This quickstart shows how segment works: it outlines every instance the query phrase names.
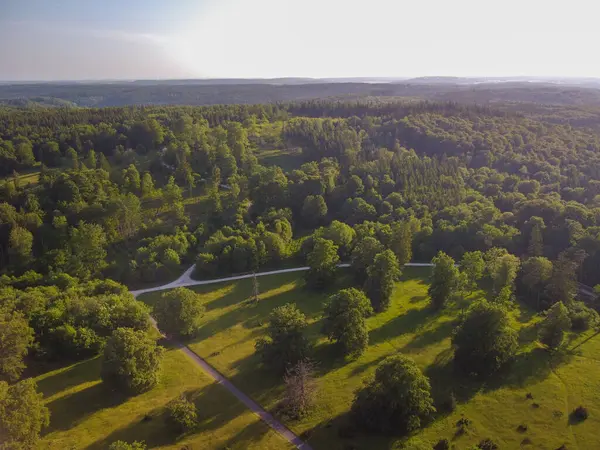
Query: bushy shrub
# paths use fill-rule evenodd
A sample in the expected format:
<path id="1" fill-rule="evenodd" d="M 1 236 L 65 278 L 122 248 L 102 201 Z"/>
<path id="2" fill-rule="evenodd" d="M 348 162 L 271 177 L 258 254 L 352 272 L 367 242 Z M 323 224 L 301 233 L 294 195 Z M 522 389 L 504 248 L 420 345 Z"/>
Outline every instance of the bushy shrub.
<path id="1" fill-rule="evenodd" d="M 145 450 L 148 448 L 144 442 L 133 441 L 131 444 L 124 441 L 118 440 L 120 441 L 113 442 L 108 448 L 108 450 Z"/>
<path id="2" fill-rule="evenodd" d="M 444 438 L 445 439 L 441 439 L 434 445 L 433 449 L 436 450 L 450 450 L 450 442 L 448 439 Z"/>
<path id="3" fill-rule="evenodd" d="M 168 413 L 167 418 L 167 425 L 176 433 L 184 433 L 194 428 L 197 422 L 197 413 L 195 404 L 193 403 L 183 396 L 181 396 L 168 404 L 167 409 Z"/>
<path id="4" fill-rule="evenodd" d="M 456 423 L 457 429 L 455 434 L 458 436 L 462 435 L 467 434 L 472 423 L 473 422 L 469 419 L 465 417 L 461 417 Z"/>
<path id="5" fill-rule="evenodd" d="M 573 410 L 572 415 L 573 418 L 578 421 L 583 421 L 587 419 L 589 415 L 587 408 L 586 408 L 582 406 L 579 406 Z"/>
<path id="6" fill-rule="evenodd" d="M 539 335 L 540 341 L 551 349 L 555 349 L 562 345 L 564 334 L 567 330 L 571 328 L 571 322 L 568 309 L 564 306 L 562 302 L 556 302 L 548 311 L 546 317 L 541 324 Z"/>
<path id="7" fill-rule="evenodd" d="M 60 359 L 75 360 L 89 357 L 98 353 L 104 347 L 104 340 L 89 328 L 83 327 L 74 327 L 68 324 L 56 327 L 50 330 L 47 338 L 49 342 L 49 346 L 52 347 L 53 357 Z"/>
<path id="8" fill-rule="evenodd" d="M 599 321 L 598 313 L 594 310 L 588 307 L 582 302 L 573 302 L 569 307 L 569 314 L 571 322 L 571 327 L 573 331 L 582 332 L 598 325 Z"/>
<path id="9" fill-rule="evenodd" d="M 499 448 L 498 444 L 495 443 L 495 442 L 488 438 L 482 440 L 478 443 L 477 447 L 482 450 L 498 450 Z"/>

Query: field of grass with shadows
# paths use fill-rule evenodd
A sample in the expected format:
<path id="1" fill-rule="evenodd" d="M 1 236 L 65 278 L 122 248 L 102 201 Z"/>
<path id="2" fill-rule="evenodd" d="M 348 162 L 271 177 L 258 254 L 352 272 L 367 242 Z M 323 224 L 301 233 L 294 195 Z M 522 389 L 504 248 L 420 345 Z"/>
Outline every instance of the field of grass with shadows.
<path id="1" fill-rule="evenodd" d="M 126 398 L 108 390 L 99 379 L 101 363 L 100 357 L 85 361 L 41 375 L 36 378 L 39 390 L 44 394 L 45 402 L 51 413 L 51 425 L 44 433 L 39 448 L 44 449 L 106 449 L 115 440 L 134 441 L 145 441 L 149 448 L 179 449 L 184 447 L 188 449 L 273 449 L 290 448 L 288 444 L 221 386 L 215 383 L 205 375 L 179 350 L 168 348 L 165 354 L 164 366 L 159 385 L 150 391 L 137 396 Z M 165 426 L 165 407 L 168 402 L 182 394 L 193 400 L 198 407 L 199 421 L 197 428 L 183 436 L 176 436 Z"/>
<path id="2" fill-rule="evenodd" d="M 336 285 L 327 292 L 314 292 L 305 287 L 302 273 L 290 273 L 259 278 L 261 296 L 257 304 L 250 302 L 252 283 L 250 279 L 193 288 L 203 295 L 206 311 L 200 334 L 189 343 L 190 347 L 265 408 L 274 411 L 283 394 L 282 380 L 262 367 L 254 351 L 254 344 L 265 332 L 269 314 L 274 307 L 293 302 L 307 315 L 309 323 L 308 335 L 314 347 L 318 393 L 314 409 L 308 417 L 285 424 L 305 439 L 316 449 L 330 450 L 355 449 L 390 449 L 418 443 L 429 449 L 441 438 L 450 438 L 457 448 L 467 448 L 485 438 L 492 438 L 503 448 L 558 448 L 563 444 L 571 448 L 600 448 L 600 440 L 593 432 L 600 414 L 595 405 L 600 405 L 600 339 L 589 339 L 591 332 L 576 337 L 566 348 L 553 355 L 536 343 L 538 316 L 526 309 L 516 308 L 511 314 L 511 324 L 519 334 L 520 351 L 511 366 L 487 382 L 472 380 L 457 372 L 452 363 L 451 335 L 461 312 L 485 292 L 479 291 L 438 311 L 430 309 L 427 293 L 429 268 L 407 268 L 397 286 L 389 309 L 367 319 L 370 341 L 366 352 L 354 361 L 340 357 L 335 346 L 321 335 L 323 305 L 331 293 L 352 283 L 350 272 L 344 270 Z M 438 415 L 417 434 L 405 438 L 363 435 L 348 427 L 348 412 L 355 393 L 385 358 L 398 352 L 410 355 L 430 378 Z M 581 402 L 591 411 L 588 421 L 576 424 L 568 421 L 569 412 Z M 456 422 L 462 417 L 470 418 L 471 424 L 465 433 L 457 433 Z M 446 406 L 451 394 L 457 399 L 456 409 L 449 411 Z M 148 294 L 141 299 L 152 304 L 159 294 Z"/>

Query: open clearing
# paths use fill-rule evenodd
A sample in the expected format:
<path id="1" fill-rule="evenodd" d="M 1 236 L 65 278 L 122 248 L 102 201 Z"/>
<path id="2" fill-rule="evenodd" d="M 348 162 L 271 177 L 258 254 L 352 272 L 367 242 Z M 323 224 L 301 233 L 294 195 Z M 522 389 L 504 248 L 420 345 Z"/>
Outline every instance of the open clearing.
<path id="1" fill-rule="evenodd" d="M 45 401 L 51 412 L 51 424 L 39 445 L 39 449 L 105 449 L 115 440 L 135 441 L 145 441 L 149 448 L 180 449 L 260 449 L 275 450 L 292 448 L 279 436 L 221 386 L 214 383 L 179 350 L 167 348 L 160 385 L 148 392 L 128 399 L 115 398 L 114 393 L 106 393 L 99 377 L 100 369 L 100 358 L 95 358 L 64 368 L 47 373 L 36 378 L 39 389 L 45 396 Z M 166 403 L 184 393 L 193 398 L 197 406 L 200 420 L 198 429 L 186 436 L 175 437 L 165 426 L 163 413 Z"/>
<path id="2" fill-rule="evenodd" d="M 512 314 L 514 327 L 520 331 L 521 351 L 511 369 L 485 384 L 454 377 L 451 365 L 450 335 L 460 311 L 484 292 L 478 292 L 461 302 L 435 314 L 429 309 L 426 282 L 430 269 L 406 268 L 388 310 L 369 318 L 370 342 L 368 349 L 359 359 L 348 361 L 337 356 L 335 348 L 320 334 L 323 304 L 331 292 L 317 293 L 305 290 L 302 272 L 260 277 L 261 301 L 256 305 L 246 302 L 252 291 L 252 279 L 195 287 L 195 291 L 203 294 L 207 311 L 200 334 L 190 345 L 192 349 L 265 408 L 273 411 L 281 397 L 283 387 L 280 379 L 260 367 L 260 362 L 253 352 L 256 339 L 264 335 L 269 313 L 275 307 L 294 301 L 310 321 L 309 334 L 315 346 L 319 392 L 314 412 L 301 421 L 285 422 L 288 427 L 317 449 L 329 450 L 344 449 L 350 444 L 358 449 L 397 448 L 406 442 L 396 438 L 357 435 L 340 437 L 354 393 L 384 358 L 396 352 L 409 354 L 431 379 L 436 401 L 441 404 L 453 391 L 459 404 L 453 413 L 440 413 L 436 420 L 410 439 L 411 443 L 429 448 L 442 437 L 452 439 L 457 448 L 466 448 L 484 438 L 492 438 L 503 448 L 534 448 L 555 449 L 564 444 L 570 449 L 600 448 L 600 438 L 596 434 L 600 421 L 600 337 L 592 337 L 592 331 L 578 336 L 568 344 L 569 350 L 553 357 L 535 342 L 535 324 L 539 319 L 526 310 L 515 310 Z M 570 423 L 569 413 L 580 404 L 588 408 L 591 417 L 583 423 Z M 455 436 L 457 420 L 464 415 L 473 422 L 467 435 Z M 143 294 L 140 299 L 150 304 L 162 293 Z M 340 278 L 334 290 L 349 285 L 348 276 Z M 519 425 L 527 425 L 527 431 L 518 431 Z M 527 392 L 533 394 L 533 401 L 526 398 Z"/>

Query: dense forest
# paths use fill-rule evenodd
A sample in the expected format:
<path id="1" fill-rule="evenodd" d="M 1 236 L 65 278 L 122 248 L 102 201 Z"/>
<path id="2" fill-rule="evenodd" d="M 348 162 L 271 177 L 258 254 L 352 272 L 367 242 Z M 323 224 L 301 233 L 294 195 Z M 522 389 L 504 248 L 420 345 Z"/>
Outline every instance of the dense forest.
<path id="1" fill-rule="evenodd" d="M 341 292 L 339 303 L 357 303 L 359 311 L 386 309 L 393 282 L 404 262 L 434 260 L 438 274 L 430 288 L 431 301 L 441 307 L 455 287 L 447 285 L 450 278 L 465 288 L 480 279 L 485 265 L 497 305 L 518 300 L 541 312 L 559 303 L 567 305 L 573 323 L 585 328 L 598 303 L 589 297 L 585 304 L 575 301 L 578 281 L 594 287 L 600 282 L 600 136 L 593 123 L 573 121 L 573 110 L 565 107 L 518 108 L 510 104 L 483 107 L 444 102 L 307 101 L 287 104 L 213 106 L 134 106 L 99 109 L 75 108 L 0 108 L 0 286 L 0 329 L 0 349 L 0 379 L 18 381 L 26 363 L 74 361 L 104 352 L 117 360 L 125 342 L 146 342 L 137 334 L 149 329 L 149 309 L 134 299 L 126 288 L 171 280 L 195 261 L 197 277 L 209 278 L 285 265 L 308 264 L 307 283 L 318 290 L 329 283 L 337 262 L 351 262 L 356 281 L 367 293 Z M 268 341 L 260 346 L 266 360 L 282 361 Z M 370 399 L 359 397 L 356 415 L 368 417 Z M 161 353 L 148 342 L 145 348 L 153 362 Z M 128 388 L 132 392 L 152 385 L 152 379 Z M 327 334 L 337 337 L 336 324 L 331 322 Z M 461 273 L 454 273 L 454 260 L 460 263 Z M 399 359 L 394 364 L 404 367 L 411 364 Z M 335 317 L 335 303 L 328 313 Z"/>

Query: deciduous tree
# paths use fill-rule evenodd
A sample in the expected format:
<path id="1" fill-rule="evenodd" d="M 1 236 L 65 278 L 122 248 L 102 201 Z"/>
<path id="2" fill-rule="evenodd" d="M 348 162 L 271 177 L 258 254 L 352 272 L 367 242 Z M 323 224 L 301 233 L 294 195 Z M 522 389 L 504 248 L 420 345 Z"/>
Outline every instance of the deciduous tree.
<path id="1" fill-rule="evenodd" d="M 72 229 L 69 244 L 72 255 L 71 261 L 72 273 L 79 278 L 86 279 L 99 273 L 107 265 L 105 259 L 107 254 L 105 246 L 107 242 L 106 235 L 103 229 L 100 225 L 91 223 L 80 222 L 78 226 Z"/>
<path id="2" fill-rule="evenodd" d="M 311 286 L 320 289 L 324 288 L 334 280 L 337 269 L 337 265 L 339 261 L 338 248 L 332 241 L 320 238 L 315 239 L 313 248 L 307 257 L 307 261 L 310 268 L 307 272 L 306 277 L 307 283 Z"/>
<path id="3" fill-rule="evenodd" d="M 305 198 L 302 209 L 302 218 L 308 226 L 315 226 L 321 223 L 326 216 L 328 211 L 327 205 L 322 195 L 310 195 Z"/>
<path id="4" fill-rule="evenodd" d="M 29 327 L 28 322 L 23 314 L 13 309 L 13 305 L 8 304 L 0 304 L 0 380 L 4 379 L 10 381 L 14 381 L 18 379 L 25 366 L 23 359 L 27 353 L 29 348 L 33 342 L 33 329 Z"/>
<path id="5" fill-rule="evenodd" d="M 442 308 L 452 295 L 456 293 L 460 287 L 460 282 L 459 271 L 455 264 L 455 260 L 445 253 L 440 251 L 436 257 L 432 259 L 433 267 L 430 285 L 428 291 L 433 307 L 437 309 Z"/>
<path id="6" fill-rule="evenodd" d="M 321 228 L 315 232 L 315 236 L 333 241 L 336 246 L 338 246 L 340 257 L 343 258 L 349 256 L 356 234 L 354 230 L 348 224 L 335 220 L 327 227 Z"/>
<path id="7" fill-rule="evenodd" d="M 569 316 L 569 312 L 562 302 L 557 302 L 549 309 L 545 318 L 541 324 L 539 335 L 539 338 L 541 342 L 551 349 L 556 349 L 562 344 L 564 333 L 571 328 L 571 321 Z"/>
<path id="8" fill-rule="evenodd" d="M 156 340 L 143 331 L 138 331 L 128 328 L 118 328 L 112 335 L 105 346 L 101 372 L 101 379 L 109 386 L 127 395 L 136 395 L 151 389 L 158 383 L 164 349 L 156 344 Z"/>
<path id="9" fill-rule="evenodd" d="M 316 383 L 314 379 L 314 365 L 309 359 L 304 359 L 287 369 L 284 376 L 285 390 L 285 397 L 283 403 L 283 407 L 287 415 L 295 419 L 299 419 L 309 412 L 314 402 L 316 391 Z"/>
<path id="10" fill-rule="evenodd" d="M 205 310 L 201 296 L 190 289 L 184 287 L 180 287 L 171 290 L 161 295 L 154 307 L 154 316 L 160 330 L 170 335 L 187 338 L 193 336 L 200 327 L 201 320 Z"/>
<path id="11" fill-rule="evenodd" d="M 269 325 L 267 331 L 268 337 L 259 339 L 256 343 L 256 350 L 261 356 L 265 364 L 271 367 L 278 372 L 282 373 L 289 367 L 291 367 L 307 357 L 309 352 L 309 344 L 304 334 L 307 324 L 305 315 L 293 304 L 287 304 L 282 306 L 275 308 L 269 316 Z"/>
<path id="12" fill-rule="evenodd" d="M 413 238 L 410 223 L 406 222 L 397 222 L 392 225 L 389 246 L 396 256 L 396 257 L 401 268 L 412 259 L 412 244 Z"/>
<path id="13" fill-rule="evenodd" d="M 540 300 L 546 286 L 549 281 L 553 271 L 553 263 L 548 259 L 541 256 L 528 258 L 523 262 L 521 270 L 521 281 L 527 290 L 533 301 L 531 303 L 535 305 L 539 311 L 541 307 Z"/>
<path id="14" fill-rule="evenodd" d="M 383 246 L 375 237 L 366 237 L 358 242 L 352 251 L 351 260 L 352 271 L 354 272 L 356 281 L 360 284 L 364 283 L 367 277 L 367 269 L 373 262 L 376 255 L 384 250 Z"/>
<path id="15" fill-rule="evenodd" d="M 367 279 L 365 283 L 365 290 L 373 306 L 376 311 L 384 311 L 389 305 L 391 296 L 394 288 L 395 282 L 399 280 L 401 273 L 396 257 L 392 251 L 388 249 L 376 255 L 373 262 L 367 269 Z"/>
<path id="16" fill-rule="evenodd" d="M 35 382 L 29 378 L 9 386 L 6 382 L 0 381 L 0 448 L 10 450 L 32 450 L 38 448 L 39 435 L 42 430 L 49 425 L 49 410 L 44 404 L 43 395 L 37 392 Z"/>
<path id="17" fill-rule="evenodd" d="M 494 373 L 514 356 L 517 348 L 517 339 L 515 331 L 510 328 L 507 313 L 502 305 L 489 303 L 485 301 L 479 301 L 471 306 L 461 323 L 453 332 L 452 343 L 455 349 L 455 362 L 465 373 L 480 376 L 487 376 Z"/>
<path id="18" fill-rule="evenodd" d="M 197 423 L 197 413 L 195 404 L 182 395 L 178 398 L 170 402 L 167 406 L 167 423 L 174 433 L 179 434 L 189 431 L 195 427 Z"/>
<path id="19" fill-rule="evenodd" d="M 365 318 L 372 314 L 373 310 L 369 300 L 362 291 L 354 288 L 350 288 L 341 290 L 330 298 L 328 303 L 325 308 L 325 322 L 323 328 L 323 333 L 327 335 L 330 340 L 335 341 L 341 346 L 344 354 L 353 356 L 357 356 L 365 350 L 368 344 L 368 332 L 366 327 Z"/>
<path id="20" fill-rule="evenodd" d="M 545 228 L 544 220 L 540 217 L 534 216 L 529 221 L 530 228 L 530 232 L 527 252 L 529 256 L 536 257 L 543 255 L 543 231 Z"/>
<path id="21" fill-rule="evenodd" d="M 33 234 L 26 229 L 15 225 L 10 231 L 9 242 L 9 256 L 12 264 L 13 264 L 17 267 L 25 266 L 30 261 L 32 256 L 33 240 Z"/>
<path id="22" fill-rule="evenodd" d="M 351 410 L 352 416 L 356 425 L 369 431 L 388 433 L 406 433 L 419 429 L 428 418 L 436 411 L 433 402 L 429 380 L 421 371 L 413 360 L 403 355 L 396 355 L 390 357 L 378 366 L 373 379 L 361 390 L 357 392 Z"/>
<path id="23" fill-rule="evenodd" d="M 472 291 L 476 288 L 478 282 L 483 276 L 485 269 L 485 263 L 482 252 L 478 251 L 471 252 L 465 252 L 460 262 L 460 270 L 465 276 L 468 289 Z"/>
<path id="24" fill-rule="evenodd" d="M 577 286 L 576 271 L 578 266 L 576 262 L 571 259 L 563 251 L 553 265 L 552 275 L 547 285 L 546 292 L 551 302 L 561 302 L 566 305 L 572 302 L 577 292 Z"/>
<path id="25" fill-rule="evenodd" d="M 520 260 L 516 255 L 506 254 L 498 258 L 493 266 L 491 267 L 489 272 L 493 283 L 493 289 L 495 293 L 499 293 L 503 288 L 508 287 L 513 290 L 515 281 L 520 267 Z"/>

